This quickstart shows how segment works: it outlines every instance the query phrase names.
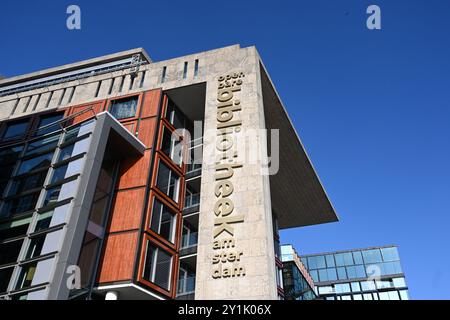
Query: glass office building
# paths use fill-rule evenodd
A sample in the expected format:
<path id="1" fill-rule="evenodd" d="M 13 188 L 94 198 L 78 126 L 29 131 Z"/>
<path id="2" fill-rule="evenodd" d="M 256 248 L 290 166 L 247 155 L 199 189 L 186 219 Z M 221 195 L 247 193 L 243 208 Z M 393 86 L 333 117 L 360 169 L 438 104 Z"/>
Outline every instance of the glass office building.
<path id="1" fill-rule="evenodd" d="M 318 291 L 319 296 L 328 300 L 409 300 L 408 289 L 400 262 L 398 250 L 396 246 L 379 247 L 333 252 L 321 254 L 303 255 L 301 259 L 313 279 Z"/>

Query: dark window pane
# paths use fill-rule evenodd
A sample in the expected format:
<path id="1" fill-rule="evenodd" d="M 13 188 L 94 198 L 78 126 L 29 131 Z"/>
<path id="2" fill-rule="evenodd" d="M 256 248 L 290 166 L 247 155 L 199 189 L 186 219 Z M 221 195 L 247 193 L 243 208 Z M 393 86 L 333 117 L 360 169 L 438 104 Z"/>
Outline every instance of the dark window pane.
<path id="1" fill-rule="evenodd" d="M 8 147 L 1 149 L 0 150 L 0 166 L 13 163 L 17 160 L 21 153 L 23 149 L 23 145 L 20 145 L 16 146 Z"/>
<path id="2" fill-rule="evenodd" d="M 63 118 L 63 114 L 59 113 L 61 114 L 54 114 L 46 116 L 41 117 L 38 127 L 39 129 L 36 133 L 36 135 L 42 135 L 62 129 L 58 123 L 47 127 L 46 126 L 51 124 Z"/>
<path id="3" fill-rule="evenodd" d="M 185 128 L 186 128 L 185 121 L 186 123 L 185 117 L 184 115 L 174 103 L 173 101 L 169 99 L 168 102 L 165 117 L 176 129 Z"/>
<path id="4" fill-rule="evenodd" d="M 19 240 L 18 240 L 1 244 L 0 245 L 0 265 L 16 262 L 20 252 L 21 246 L 22 248 L 23 239 Z"/>
<path id="5" fill-rule="evenodd" d="M 178 202 L 179 181 L 180 179 L 178 175 L 174 172 L 166 165 L 160 161 L 158 170 L 157 181 L 156 183 L 158 188 L 176 202 Z"/>
<path id="6" fill-rule="evenodd" d="M 39 256 L 42 250 L 45 241 L 46 235 L 46 234 L 31 238 L 26 254 L 25 259 L 30 259 Z"/>
<path id="7" fill-rule="evenodd" d="M 0 225 L 0 241 L 25 235 L 28 229 L 30 221 L 31 221 L 31 217 L 26 217 L 28 218 L 24 218 L 8 222 Z"/>
<path id="8" fill-rule="evenodd" d="M 51 184 L 55 183 L 64 179 L 65 177 L 66 172 L 68 168 L 69 164 L 65 164 L 65 165 L 55 168 L 53 171 L 50 183 Z"/>
<path id="9" fill-rule="evenodd" d="M 42 213 L 41 212 L 38 216 L 36 225 L 34 229 L 34 232 L 40 231 L 46 229 L 50 227 L 51 220 L 53 215 L 53 210 Z"/>
<path id="10" fill-rule="evenodd" d="M 164 289 L 169 290 L 170 288 L 170 283 L 171 263 L 172 259 L 171 255 L 149 242 L 147 242 L 146 258 L 144 267 L 143 278 L 154 283 Z"/>
<path id="11" fill-rule="evenodd" d="M 28 211 L 34 209 L 40 193 L 41 191 L 30 194 L 9 200 L 4 202 L 0 216 L 1 217 L 7 217 L 13 214 L 16 214 Z"/>
<path id="12" fill-rule="evenodd" d="M 0 292 L 6 292 L 7 290 L 8 285 L 13 272 L 14 268 L 8 268 L 4 269 L 0 269 Z"/>
<path id="13" fill-rule="evenodd" d="M 24 135 L 28 126 L 29 119 L 25 120 L 19 121 L 16 122 L 8 123 L 5 131 L 2 138 L 4 139 L 19 138 Z"/>
<path id="14" fill-rule="evenodd" d="M 17 175 L 18 175 L 31 171 L 35 170 L 39 168 L 46 167 L 50 165 L 52 157 L 53 157 L 53 152 L 50 152 L 30 159 L 24 160 L 21 164 L 17 173 Z"/>
<path id="15" fill-rule="evenodd" d="M 58 143 L 58 141 L 60 136 L 58 133 L 57 135 L 47 136 L 43 138 L 30 142 L 27 147 L 27 151 L 25 153 L 26 156 L 42 152 L 46 150 L 54 149 Z"/>
<path id="16" fill-rule="evenodd" d="M 57 202 L 62 186 L 63 185 L 58 185 L 57 187 L 51 188 L 46 191 L 46 193 L 44 201 L 43 206 L 46 206 L 53 203 Z"/>
<path id="17" fill-rule="evenodd" d="M 117 119 L 122 119 L 132 117 L 134 117 L 136 112 L 137 106 L 138 97 L 132 97 L 128 98 L 115 100 L 111 102 L 110 113 Z"/>
<path id="18" fill-rule="evenodd" d="M 18 290 L 29 287 L 31 285 L 32 281 L 33 280 L 37 265 L 38 262 L 33 262 L 22 266 L 19 275 L 18 281 L 17 281 L 15 289 Z"/>
<path id="19" fill-rule="evenodd" d="M 173 243 L 174 239 L 175 214 L 166 206 L 158 200 L 154 198 L 151 222 L 151 229 L 160 235 L 167 240 Z"/>
<path id="20" fill-rule="evenodd" d="M 20 194 L 25 191 L 26 191 L 43 186 L 47 173 L 48 170 L 44 170 L 37 173 L 23 177 L 14 179 L 8 192 L 8 196 L 12 196 L 15 195 Z"/>

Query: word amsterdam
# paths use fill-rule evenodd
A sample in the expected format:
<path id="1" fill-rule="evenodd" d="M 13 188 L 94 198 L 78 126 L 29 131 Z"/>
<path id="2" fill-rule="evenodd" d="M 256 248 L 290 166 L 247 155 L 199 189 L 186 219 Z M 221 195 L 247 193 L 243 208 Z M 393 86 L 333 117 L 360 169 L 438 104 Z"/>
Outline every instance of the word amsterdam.
<path id="1" fill-rule="evenodd" d="M 244 222 L 244 215 L 234 213 L 234 204 L 231 198 L 234 190 L 233 184 L 231 180 L 234 174 L 234 170 L 242 168 L 242 164 L 235 161 L 238 157 L 237 148 L 235 147 L 236 137 L 235 133 L 241 132 L 242 121 L 236 118 L 235 112 L 241 111 L 241 105 L 239 100 L 235 98 L 235 93 L 241 91 L 242 79 L 245 75 L 242 73 L 233 73 L 225 76 L 221 76 L 218 80 L 217 111 L 217 128 L 215 176 L 214 175 L 215 185 L 214 192 L 217 199 L 214 206 L 214 212 L 215 216 L 213 234 L 214 239 L 213 244 L 214 253 L 212 259 L 213 268 L 212 275 L 213 279 L 241 276 L 245 276 L 245 269 L 240 263 L 242 257 L 244 252 L 236 249 L 235 232 L 234 228 L 236 223 L 240 223 Z"/>

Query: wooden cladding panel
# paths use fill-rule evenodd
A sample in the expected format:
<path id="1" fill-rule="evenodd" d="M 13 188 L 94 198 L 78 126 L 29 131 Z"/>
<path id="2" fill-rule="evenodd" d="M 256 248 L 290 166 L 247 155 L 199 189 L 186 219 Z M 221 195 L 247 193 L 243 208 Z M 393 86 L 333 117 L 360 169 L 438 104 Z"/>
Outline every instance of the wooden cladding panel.
<path id="1" fill-rule="evenodd" d="M 137 248 L 139 232 L 135 230 L 134 232 L 130 232 L 108 235 L 105 241 L 104 249 L 104 253 L 102 257 L 101 265 L 98 282 L 101 283 L 107 283 L 111 282 L 131 280 L 133 277 L 135 258 Z"/>
<path id="2" fill-rule="evenodd" d="M 157 120 L 156 116 L 155 118 L 151 118 L 143 119 L 140 122 L 139 126 L 138 139 L 143 143 L 144 143 L 147 148 L 152 148 L 155 135 Z"/>
<path id="3" fill-rule="evenodd" d="M 97 114 L 103 111 L 104 106 L 104 102 L 98 102 L 96 103 L 77 106 L 71 107 L 69 111 L 68 115 L 72 115 L 80 112 L 91 107 L 92 107 L 95 114 Z M 94 113 L 90 111 L 86 111 L 86 112 L 74 118 L 70 123 L 75 124 L 87 119 L 93 117 Z"/>
<path id="4" fill-rule="evenodd" d="M 158 115 L 158 111 L 161 95 L 161 89 L 156 89 L 154 90 L 148 91 L 146 92 L 143 100 L 141 114 L 141 118 L 157 116 Z"/>
<path id="5" fill-rule="evenodd" d="M 151 150 L 146 150 L 143 157 L 137 158 L 129 158 L 122 160 L 120 167 L 119 178 L 117 189 L 121 189 L 145 186 L 147 185 L 147 180 L 149 172 L 151 154 Z"/>
<path id="6" fill-rule="evenodd" d="M 140 228 L 142 220 L 142 215 L 144 203 L 145 191 L 145 187 L 134 189 L 129 189 L 117 192 L 115 197 L 111 214 L 111 220 L 108 232 L 117 232 Z"/>
<path id="7" fill-rule="evenodd" d="M 135 120 L 128 122 L 121 122 L 124 127 L 131 133 L 132 133 L 134 136 L 136 131 L 137 121 Z"/>

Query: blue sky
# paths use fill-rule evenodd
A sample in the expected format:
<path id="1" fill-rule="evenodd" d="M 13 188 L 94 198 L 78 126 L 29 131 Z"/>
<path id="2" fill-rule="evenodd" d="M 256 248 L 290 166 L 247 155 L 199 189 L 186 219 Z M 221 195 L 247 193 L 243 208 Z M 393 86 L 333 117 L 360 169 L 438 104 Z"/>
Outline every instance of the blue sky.
<path id="1" fill-rule="evenodd" d="M 392 244 L 398 244 L 412 299 L 450 299 L 450 259 L 449 255 L 450 227 L 450 41 L 450 2 L 445 0 L 389 1 L 338 0 L 264 1 L 128 1 L 15 1 L 2 3 L 0 13 L 0 74 L 11 76 L 141 46 L 145 48 L 155 61 L 238 43 L 243 46 L 256 45 L 304 144 L 340 217 L 339 223 L 282 231 L 282 240 L 295 246 L 300 253 L 307 253 Z M 66 30 L 66 9 L 69 4 L 79 4 L 82 12 L 82 29 L 77 31 Z M 382 14 L 382 31 L 369 31 L 366 27 L 366 8 L 371 4 L 380 5 Z"/>

